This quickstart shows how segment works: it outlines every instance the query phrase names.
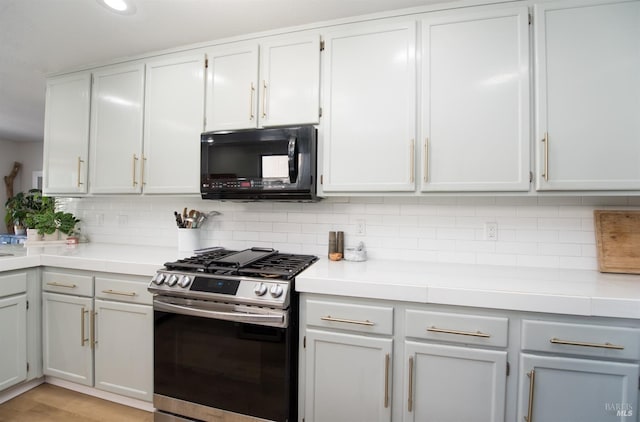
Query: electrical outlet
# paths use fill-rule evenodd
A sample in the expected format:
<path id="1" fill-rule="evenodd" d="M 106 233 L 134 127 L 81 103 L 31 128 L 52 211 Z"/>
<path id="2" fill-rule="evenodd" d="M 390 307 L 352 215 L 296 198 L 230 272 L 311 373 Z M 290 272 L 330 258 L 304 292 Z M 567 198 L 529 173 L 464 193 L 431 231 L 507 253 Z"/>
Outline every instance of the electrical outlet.
<path id="1" fill-rule="evenodd" d="M 127 215 L 118 215 L 117 220 L 119 226 L 126 226 L 128 223 L 128 219 Z"/>
<path id="2" fill-rule="evenodd" d="M 356 235 L 358 235 L 362 236 L 366 235 L 366 224 L 365 220 L 356 220 Z"/>
<path id="3" fill-rule="evenodd" d="M 99 227 L 100 226 L 104 225 L 104 214 L 100 213 L 96 215 L 96 223 Z"/>
<path id="4" fill-rule="evenodd" d="M 486 223 L 485 224 L 485 240 L 496 241 L 498 240 L 498 224 L 494 222 L 488 222 Z"/>

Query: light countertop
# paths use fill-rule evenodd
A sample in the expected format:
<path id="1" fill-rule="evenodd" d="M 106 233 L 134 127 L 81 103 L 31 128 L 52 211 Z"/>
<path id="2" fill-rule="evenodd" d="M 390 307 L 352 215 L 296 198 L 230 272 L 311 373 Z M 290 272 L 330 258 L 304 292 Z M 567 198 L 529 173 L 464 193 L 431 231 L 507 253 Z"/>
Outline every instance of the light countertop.
<path id="1" fill-rule="evenodd" d="M 296 289 L 301 292 L 423 303 L 427 303 L 564 314 L 640 319 L 640 276 L 619 274 L 606 274 L 595 271 L 491 266 L 376 260 L 361 262 L 338 261 L 334 262 L 322 258 L 296 277 Z M 26 248 L 20 245 L 0 245 L 0 253 L 9 253 L 13 256 L 0 256 L 0 271 L 46 266 L 92 271 L 138 275 L 151 277 L 164 263 L 186 257 L 174 247 L 141 246 L 87 243 L 88 244 L 35 247 Z"/>
<path id="2" fill-rule="evenodd" d="M 620 274 L 605 274 L 596 271 L 492 266 L 375 260 L 363 262 L 333 261 L 322 258 L 296 278 L 296 290 L 303 292 L 402 301 L 551 313 L 640 319 L 640 276 Z"/>

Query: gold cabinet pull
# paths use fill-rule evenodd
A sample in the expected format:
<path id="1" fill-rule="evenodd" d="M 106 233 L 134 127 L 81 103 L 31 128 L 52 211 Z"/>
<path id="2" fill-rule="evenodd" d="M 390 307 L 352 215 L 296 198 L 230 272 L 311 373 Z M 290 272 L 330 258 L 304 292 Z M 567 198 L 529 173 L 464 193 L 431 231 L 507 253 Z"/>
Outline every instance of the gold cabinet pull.
<path id="1" fill-rule="evenodd" d="M 548 134 L 546 131 L 542 140 L 544 144 L 544 164 L 543 173 L 542 175 L 545 181 L 548 181 L 549 174 L 549 143 Z"/>
<path id="2" fill-rule="evenodd" d="M 97 312 L 91 312 L 90 316 L 91 322 L 90 320 L 91 330 L 91 348 L 94 349 L 96 344 L 98 343 L 96 339 L 95 330 L 95 328 Z"/>
<path id="3" fill-rule="evenodd" d="M 477 337 L 488 338 L 492 335 L 479 331 L 474 332 L 470 331 L 465 331 L 446 329 L 438 328 L 434 326 L 427 328 L 428 333 L 429 332 L 445 333 L 448 334 L 461 335 Z"/>
<path id="4" fill-rule="evenodd" d="M 411 138 L 410 147 L 410 183 L 414 183 L 415 179 L 415 140 Z"/>
<path id="5" fill-rule="evenodd" d="M 389 375 L 390 359 L 390 355 L 388 352 L 385 357 L 385 376 L 384 387 L 385 391 L 384 396 L 384 407 L 387 408 L 389 407 Z"/>
<path id="6" fill-rule="evenodd" d="M 90 340 L 84 337 L 85 333 L 85 313 L 89 313 L 88 312 L 84 307 L 82 308 L 81 309 L 81 347 L 84 347 L 85 343 L 86 342 Z"/>
<path id="7" fill-rule="evenodd" d="M 530 387 L 529 394 L 529 398 L 527 414 L 524 418 L 526 422 L 533 422 L 532 418 L 533 416 L 533 406 L 534 394 L 535 374 L 535 370 L 533 369 L 526 375 L 530 378 L 529 389 Z"/>
<path id="8" fill-rule="evenodd" d="M 134 152 L 133 157 L 133 161 L 132 159 L 133 164 L 132 179 L 133 181 L 132 186 L 135 187 L 138 183 L 136 179 L 136 170 L 138 158 Z"/>
<path id="9" fill-rule="evenodd" d="M 146 185 L 145 178 L 145 166 L 147 158 L 142 153 L 141 170 L 141 184 L 142 186 Z"/>
<path id="10" fill-rule="evenodd" d="M 325 321 L 334 322 L 346 323 L 353 324 L 369 326 L 373 326 L 376 324 L 375 323 L 368 320 L 363 321 L 359 320 L 355 320 L 330 317 L 332 316 L 328 315 L 326 316 L 320 318 L 320 319 Z"/>
<path id="11" fill-rule="evenodd" d="M 414 363 L 414 359 L 413 357 L 409 357 L 409 365 L 408 388 L 408 402 L 407 404 L 409 413 L 410 412 L 412 412 L 413 408 L 413 375 Z"/>
<path id="12" fill-rule="evenodd" d="M 102 290 L 102 293 L 109 294 L 133 297 L 137 295 L 135 292 L 125 292 L 117 291 L 110 289 L 106 290 Z"/>
<path id="13" fill-rule="evenodd" d="M 424 147 L 423 156 L 424 161 L 423 164 L 423 180 L 424 182 L 428 182 L 428 175 L 429 153 L 429 139 L 427 136 L 425 139 L 423 149 Z"/>
<path id="14" fill-rule="evenodd" d="M 250 120 L 252 120 L 255 118 L 254 111 L 254 105 L 255 87 L 252 81 L 250 88 L 250 111 L 249 116 L 250 114 Z"/>
<path id="15" fill-rule="evenodd" d="M 586 347 L 601 348 L 619 350 L 623 350 L 624 346 L 612 344 L 608 342 L 602 343 L 594 343 L 565 340 L 559 339 L 554 337 L 550 339 L 550 343 L 556 344 L 577 346 Z"/>
<path id="16" fill-rule="evenodd" d="M 75 288 L 78 286 L 75 284 L 70 284 L 55 282 L 47 282 L 46 284 L 50 286 L 58 287 L 71 288 Z"/>
<path id="17" fill-rule="evenodd" d="M 267 89 L 267 85 L 265 80 L 263 80 L 263 89 L 262 108 L 262 117 L 265 118 L 266 118 L 267 115 L 266 110 L 266 105 Z"/>
<path id="18" fill-rule="evenodd" d="M 79 188 L 84 184 L 81 180 L 81 164 L 84 163 L 84 159 L 83 161 L 79 155 L 77 158 L 77 187 Z"/>

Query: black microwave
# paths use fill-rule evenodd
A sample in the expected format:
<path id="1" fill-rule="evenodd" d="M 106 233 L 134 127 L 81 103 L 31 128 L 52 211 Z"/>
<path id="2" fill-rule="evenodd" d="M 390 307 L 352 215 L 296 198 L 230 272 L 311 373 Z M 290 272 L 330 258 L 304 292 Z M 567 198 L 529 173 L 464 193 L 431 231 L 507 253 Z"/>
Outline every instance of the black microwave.
<path id="1" fill-rule="evenodd" d="M 316 169 L 317 129 L 311 126 L 273 128 L 201 133 L 201 178 L 200 191 L 203 199 L 233 200 L 267 200 L 316 201 Z"/>

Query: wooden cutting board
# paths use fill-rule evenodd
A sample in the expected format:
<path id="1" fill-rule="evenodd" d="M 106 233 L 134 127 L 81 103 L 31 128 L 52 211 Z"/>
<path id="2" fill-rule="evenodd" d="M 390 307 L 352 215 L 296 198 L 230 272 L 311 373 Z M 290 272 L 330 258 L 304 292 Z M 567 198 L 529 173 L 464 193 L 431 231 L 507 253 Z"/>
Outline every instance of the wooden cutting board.
<path id="1" fill-rule="evenodd" d="M 623 273 L 640 274 L 640 211 L 617 211 L 595 210 L 594 215 L 599 272 Z"/>

